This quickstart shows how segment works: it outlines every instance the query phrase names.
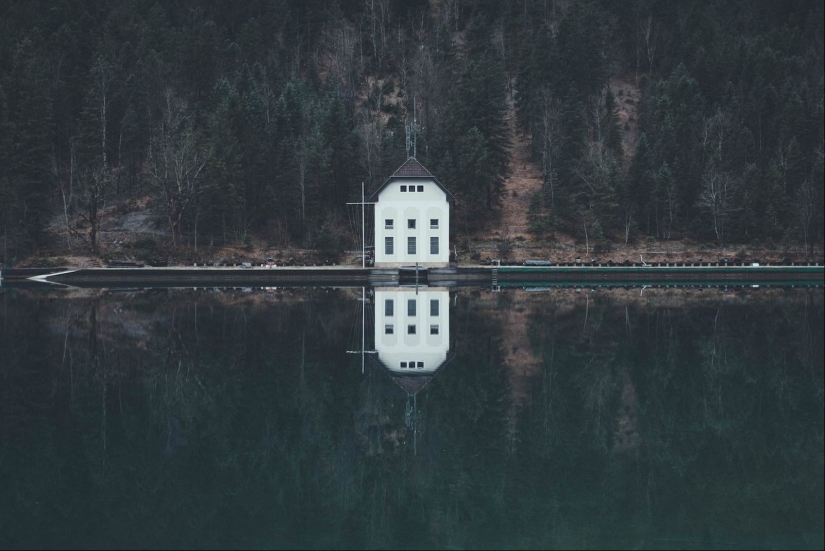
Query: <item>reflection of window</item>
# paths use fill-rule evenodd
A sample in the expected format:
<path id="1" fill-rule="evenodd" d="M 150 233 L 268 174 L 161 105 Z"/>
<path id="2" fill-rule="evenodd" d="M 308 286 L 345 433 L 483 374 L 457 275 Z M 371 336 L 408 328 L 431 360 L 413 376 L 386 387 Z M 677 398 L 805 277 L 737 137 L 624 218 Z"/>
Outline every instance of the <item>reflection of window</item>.
<path id="1" fill-rule="evenodd" d="M 417 366 L 420 370 L 421 369 L 424 367 L 424 363 L 422 362 L 417 362 Z"/>
<path id="2" fill-rule="evenodd" d="M 394 244 L 393 237 L 385 237 L 385 254 L 390 255 L 394 254 Z"/>
<path id="3" fill-rule="evenodd" d="M 418 185 L 417 188 L 418 188 L 417 191 L 419 192 L 423 192 L 424 190 L 424 186 L 422 185 Z"/>
<path id="4" fill-rule="evenodd" d="M 414 325 L 408 325 L 408 334 L 411 335 L 415 335 L 416 333 L 416 326 Z"/>
<path id="5" fill-rule="evenodd" d="M 430 300 L 430 315 L 433 316 L 438 316 L 439 314 L 439 302 L 437 299 L 434 299 Z"/>
<path id="6" fill-rule="evenodd" d="M 430 334 L 433 335 L 438 335 L 439 333 L 439 325 L 431 325 L 430 328 Z"/>
<path id="7" fill-rule="evenodd" d="M 393 316 L 394 314 L 394 300 L 390 299 L 386 299 L 385 302 L 385 316 Z"/>
<path id="8" fill-rule="evenodd" d="M 408 237 L 408 254 L 412 255 L 416 254 L 416 238 L 414 237 Z"/>
<path id="9" fill-rule="evenodd" d="M 394 227 L 394 220 L 392 219 L 385 219 L 385 229 L 393 229 Z"/>
<path id="10" fill-rule="evenodd" d="M 408 219 L 408 229 L 415 229 L 416 227 L 416 220 L 414 219 Z"/>
<path id="11" fill-rule="evenodd" d="M 430 228 L 433 229 L 438 229 L 439 225 L 439 220 L 437 219 L 430 219 Z"/>
<path id="12" fill-rule="evenodd" d="M 408 301 L 408 316 L 415 316 L 416 314 L 416 300 L 412 299 L 411 299 L 409 300 Z"/>
<path id="13" fill-rule="evenodd" d="M 400 191 L 403 192 L 407 192 L 407 186 L 405 185 L 401 185 L 400 187 Z"/>
<path id="14" fill-rule="evenodd" d="M 385 325 L 385 334 L 390 335 L 394 334 L 394 326 L 391 324 L 387 325 Z"/>
<path id="15" fill-rule="evenodd" d="M 434 255 L 439 253 L 439 238 L 437 237 L 431 237 L 430 240 L 430 254 Z"/>

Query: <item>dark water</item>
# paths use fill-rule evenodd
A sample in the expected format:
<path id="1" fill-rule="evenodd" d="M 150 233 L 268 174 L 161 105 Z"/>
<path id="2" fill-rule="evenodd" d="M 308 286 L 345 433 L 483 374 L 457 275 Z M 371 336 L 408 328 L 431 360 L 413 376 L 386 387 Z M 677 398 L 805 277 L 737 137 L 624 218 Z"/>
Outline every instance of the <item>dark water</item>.
<path id="1" fill-rule="evenodd" d="M 615 547 L 658 548 L 823 548 L 823 292 L 817 289 L 754 290 L 723 293 L 719 290 L 509 291 L 378 291 L 362 304 L 360 289 L 292 291 L 3 292 L 0 296 L 0 547 L 478 548 Z M 364 314 L 364 365 L 362 374 L 362 307 Z"/>

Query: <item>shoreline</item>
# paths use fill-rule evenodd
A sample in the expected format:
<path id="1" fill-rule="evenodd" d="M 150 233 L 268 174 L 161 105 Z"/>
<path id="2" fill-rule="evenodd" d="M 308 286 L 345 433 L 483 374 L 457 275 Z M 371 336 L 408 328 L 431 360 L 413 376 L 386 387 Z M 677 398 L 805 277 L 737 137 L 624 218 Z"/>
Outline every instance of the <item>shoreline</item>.
<path id="1" fill-rule="evenodd" d="M 317 286 L 370 287 L 409 285 L 454 287 L 461 286 L 479 286 L 496 288 L 518 286 L 563 286 L 664 285 L 669 286 L 718 285 L 824 285 L 825 269 L 822 262 L 791 265 L 721 265 L 717 263 L 675 263 L 629 265 L 573 264 L 545 266 L 465 266 L 448 268 L 410 269 L 355 268 L 339 266 L 311 267 L 193 267 L 189 268 L 167 267 L 120 267 L 75 269 L 64 267 L 32 269 L 10 268 L 0 271 L 0 286 L 56 285 L 78 287 L 285 287 Z"/>

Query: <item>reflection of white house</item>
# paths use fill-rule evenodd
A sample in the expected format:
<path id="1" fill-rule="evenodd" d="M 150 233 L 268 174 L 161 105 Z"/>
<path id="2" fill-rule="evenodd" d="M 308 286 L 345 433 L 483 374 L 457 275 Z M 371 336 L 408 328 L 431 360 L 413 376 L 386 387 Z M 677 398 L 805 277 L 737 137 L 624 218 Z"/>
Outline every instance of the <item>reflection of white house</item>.
<path id="1" fill-rule="evenodd" d="M 449 348 L 449 295 L 448 290 L 424 288 L 402 288 L 383 289 L 377 287 L 374 292 L 375 304 L 375 347 L 378 359 L 390 373 L 394 381 L 410 394 L 415 394 L 429 382 L 435 373 L 447 360 Z"/>
<path id="2" fill-rule="evenodd" d="M 397 267 L 418 264 L 424 267 L 444 267 L 449 265 L 449 204 L 455 198 L 436 178 L 412 156 L 370 197 L 369 201 L 375 203 L 375 267 Z"/>

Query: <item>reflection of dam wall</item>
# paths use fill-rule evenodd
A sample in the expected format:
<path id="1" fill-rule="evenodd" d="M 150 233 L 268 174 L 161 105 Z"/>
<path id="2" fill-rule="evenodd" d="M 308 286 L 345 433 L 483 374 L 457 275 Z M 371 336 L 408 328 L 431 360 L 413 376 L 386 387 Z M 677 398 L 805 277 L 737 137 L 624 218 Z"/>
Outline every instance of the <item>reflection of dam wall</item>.
<path id="1" fill-rule="evenodd" d="M 419 288 L 417 294 L 415 288 L 395 288 L 389 289 L 375 288 L 375 346 L 378 359 L 404 389 L 412 393 L 421 388 L 447 359 L 450 339 L 449 328 L 449 294 L 447 290 Z M 402 377 L 410 384 L 403 384 L 398 377 Z M 422 378 L 413 385 L 412 379 Z"/>

